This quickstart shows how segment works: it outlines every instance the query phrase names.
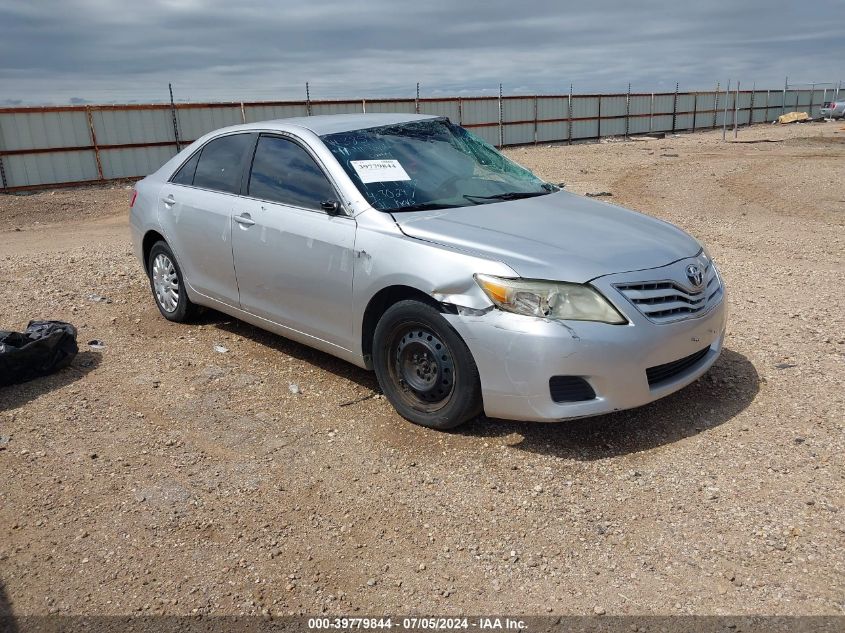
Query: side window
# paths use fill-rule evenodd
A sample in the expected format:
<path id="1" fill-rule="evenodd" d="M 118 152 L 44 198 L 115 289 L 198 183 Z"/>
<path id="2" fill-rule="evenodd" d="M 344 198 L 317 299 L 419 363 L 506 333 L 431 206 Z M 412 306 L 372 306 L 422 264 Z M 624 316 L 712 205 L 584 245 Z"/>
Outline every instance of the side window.
<path id="1" fill-rule="evenodd" d="M 204 146 L 200 155 L 193 181 L 194 186 L 230 193 L 239 193 L 241 180 L 244 154 L 251 147 L 252 137 L 248 134 L 236 134 L 222 137 L 211 141 Z"/>
<path id="2" fill-rule="evenodd" d="M 257 146 L 250 176 L 248 192 L 250 196 L 278 203 L 313 209 L 320 209 L 320 203 L 327 200 L 335 200 L 337 196 L 322 171 L 308 153 L 296 143 L 282 138 L 270 136 L 260 136 Z"/>
<path id="3" fill-rule="evenodd" d="M 171 179 L 172 183 L 184 185 L 192 185 L 200 155 L 199 150 L 185 163 L 183 165 Z"/>

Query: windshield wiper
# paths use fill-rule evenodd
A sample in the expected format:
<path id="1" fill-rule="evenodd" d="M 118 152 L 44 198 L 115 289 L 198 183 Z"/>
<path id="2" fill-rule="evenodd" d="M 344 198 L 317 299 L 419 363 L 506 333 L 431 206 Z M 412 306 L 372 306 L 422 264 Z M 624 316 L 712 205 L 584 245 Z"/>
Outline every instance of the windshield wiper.
<path id="1" fill-rule="evenodd" d="M 469 200 L 500 200 L 504 201 L 521 199 L 547 195 L 551 191 L 544 191 L 540 192 L 508 192 L 491 195 L 482 195 L 464 194 L 463 197 Z"/>
<path id="2" fill-rule="evenodd" d="M 425 203 L 421 203 L 394 208 L 382 209 L 383 212 L 393 213 L 398 212 L 411 211 L 434 210 L 453 208 L 456 205 L 449 205 L 440 203 L 426 202 Z"/>

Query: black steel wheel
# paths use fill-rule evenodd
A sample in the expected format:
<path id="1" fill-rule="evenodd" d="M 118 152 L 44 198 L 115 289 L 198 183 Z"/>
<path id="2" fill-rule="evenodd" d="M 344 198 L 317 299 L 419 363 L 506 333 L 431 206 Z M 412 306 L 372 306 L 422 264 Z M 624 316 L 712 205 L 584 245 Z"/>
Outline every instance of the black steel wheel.
<path id="1" fill-rule="evenodd" d="M 398 303 L 387 310 L 376 327 L 373 354 L 374 368 L 383 391 L 388 399 L 402 416 L 417 424 L 438 429 L 452 428 L 479 414 L 482 408 L 478 372 L 470 352 L 461 338 L 433 306 L 418 301 L 406 300 Z"/>
<path id="2" fill-rule="evenodd" d="M 412 322 L 401 324 L 391 332 L 390 350 L 394 357 L 390 370 L 392 379 L 402 387 L 402 394 L 411 406 L 428 411 L 435 411 L 447 403 L 454 389 L 455 383 L 455 367 L 450 350 L 427 325 Z"/>

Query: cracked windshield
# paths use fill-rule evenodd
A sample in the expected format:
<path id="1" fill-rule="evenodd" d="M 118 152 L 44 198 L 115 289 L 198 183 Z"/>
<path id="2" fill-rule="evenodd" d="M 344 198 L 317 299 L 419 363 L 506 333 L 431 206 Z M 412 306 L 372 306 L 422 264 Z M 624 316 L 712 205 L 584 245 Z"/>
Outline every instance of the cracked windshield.
<path id="1" fill-rule="evenodd" d="M 463 128 L 443 119 L 432 119 L 326 135 L 321 138 L 371 205 L 377 209 L 390 212 L 453 208 L 545 195 L 559 189 L 544 182 L 526 169 L 512 162 L 487 143 Z"/>

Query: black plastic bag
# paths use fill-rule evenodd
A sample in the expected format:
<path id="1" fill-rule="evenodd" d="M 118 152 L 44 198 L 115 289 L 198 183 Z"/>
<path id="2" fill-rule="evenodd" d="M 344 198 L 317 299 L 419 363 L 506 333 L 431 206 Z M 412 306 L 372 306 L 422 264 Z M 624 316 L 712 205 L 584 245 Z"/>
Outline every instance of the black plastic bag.
<path id="1" fill-rule="evenodd" d="M 22 382 L 57 371 L 69 365 L 78 352 L 76 327 L 68 323 L 59 321 L 31 321 L 24 332 L 0 331 L 0 386 Z"/>

